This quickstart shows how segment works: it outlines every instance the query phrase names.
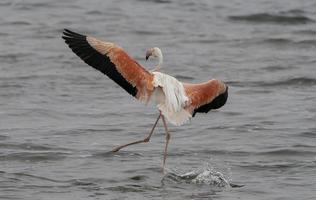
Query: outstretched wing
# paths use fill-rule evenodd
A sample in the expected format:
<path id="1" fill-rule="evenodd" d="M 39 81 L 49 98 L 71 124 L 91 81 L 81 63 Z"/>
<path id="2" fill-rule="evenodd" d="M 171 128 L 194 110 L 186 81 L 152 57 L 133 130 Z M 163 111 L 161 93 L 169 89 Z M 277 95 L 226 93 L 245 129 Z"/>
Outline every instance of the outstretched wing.
<path id="1" fill-rule="evenodd" d="M 197 112 L 203 113 L 207 113 L 208 112 L 212 109 L 217 109 L 221 107 L 226 103 L 228 96 L 228 88 L 222 81 L 213 79 L 207 82 L 199 84 L 191 84 L 183 83 L 186 94 L 189 98 L 189 102 L 186 108 L 192 115 L 194 117 Z"/>
<path id="2" fill-rule="evenodd" d="M 138 63 L 133 59 L 121 48 L 115 44 L 110 42 L 105 42 L 97 39 L 93 37 L 89 36 L 82 35 L 69 30 L 65 29 L 62 37 L 75 54 L 81 58 L 84 62 L 106 75 L 114 81 L 124 89 L 130 94 L 138 99 L 143 101 L 147 101 L 153 89 L 152 81 L 153 79 L 153 75 L 145 69 Z"/>

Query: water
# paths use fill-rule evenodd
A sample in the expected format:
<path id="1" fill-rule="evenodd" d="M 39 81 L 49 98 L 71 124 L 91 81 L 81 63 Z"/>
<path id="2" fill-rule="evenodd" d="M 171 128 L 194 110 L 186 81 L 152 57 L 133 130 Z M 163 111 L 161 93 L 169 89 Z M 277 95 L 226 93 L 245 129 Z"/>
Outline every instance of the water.
<path id="1" fill-rule="evenodd" d="M 314 0 L 209 1 L 167 0 L 95 1 L 73 0 L 69 1 L 37 0 L 20 1 L 0 0 L 0 9 L 0 199 L 9 199 L 200 199 L 316 199 L 316 193 L 316 102 L 316 4 Z M 200 82 L 216 77 L 227 82 L 230 88 L 228 103 L 219 111 L 206 114 L 197 114 L 190 124 L 179 127 L 170 126 L 172 136 L 167 163 L 167 172 L 165 176 L 160 172 L 164 142 L 164 130 L 161 123 L 149 143 L 127 148 L 116 154 L 108 153 L 112 148 L 120 144 L 143 138 L 149 131 L 157 116 L 157 111 L 151 106 L 145 106 L 135 100 L 106 77 L 86 65 L 70 51 L 61 38 L 63 27 L 118 43 L 145 67 L 152 69 L 154 61 L 145 62 L 145 50 L 158 45 L 164 53 L 164 71 L 186 82 Z M 235 185 L 244 187 L 230 187 Z"/>

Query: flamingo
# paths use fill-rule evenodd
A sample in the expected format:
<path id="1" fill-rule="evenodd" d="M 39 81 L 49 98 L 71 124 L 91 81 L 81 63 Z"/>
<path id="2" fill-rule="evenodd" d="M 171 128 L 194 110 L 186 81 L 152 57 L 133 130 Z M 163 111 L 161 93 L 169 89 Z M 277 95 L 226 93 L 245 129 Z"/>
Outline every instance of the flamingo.
<path id="1" fill-rule="evenodd" d="M 166 140 L 164 150 L 164 154 L 162 166 L 162 171 L 164 172 L 170 135 L 167 124 L 167 121 L 175 125 L 181 125 L 188 121 L 198 113 L 207 113 L 211 110 L 220 108 L 226 103 L 228 95 L 228 86 L 220 80 L 213 79 L 199 84 L 182 83 L 172 76 L 159 72 L 162 66 L 163 58 L 161 50 L 157 47 L 149 49 L 146 53 L 146 61 L 149 57 L 158 58 L 158 65 L 151 71 L 147 70 L 131 57 L 120 47 L 114 43 L 100 40 L 94 37 L 84 35 L 65 29 L 62 37 L 73 52 L 83 60 L 87 64 L 106 75 L 120 86 L 131 95 L 140 101 L 146 103 L 150 101 L 154 101 L 158 108 L 159 114 L 149 134 L 143 139 L 128 143 L 114 148 L 111 152 L 116 152 L 125 147 L 136 144 L 149 142 L 156 126 L 161 117 L 166 134 Z"/>

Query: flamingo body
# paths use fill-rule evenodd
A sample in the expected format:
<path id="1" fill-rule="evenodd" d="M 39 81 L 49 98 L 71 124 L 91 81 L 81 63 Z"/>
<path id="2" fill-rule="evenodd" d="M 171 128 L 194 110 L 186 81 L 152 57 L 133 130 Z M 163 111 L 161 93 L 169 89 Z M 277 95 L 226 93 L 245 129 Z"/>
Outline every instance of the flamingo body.
<path id="1" fill-rule="evenodd" d="M 160 113 L 149 135 L 145 139 L 123 145 L 113 149 L 113 152 L 117 151 L 124 147 L 137 143 L 148 142 L 159 119 L 162 118 L 166 132 L 166 142 L 163 166 L 165 165 L 166 155 L 170 135 L 167 128 L 165 117 L 170 122 L 176 125 L 180 125 L 187 121 L 197 113 L 206 113 L 213 109 L 218 109 L 226 103 L 228 95 L 228 87 L 222 81 L 214 79 L 198 84 L 183 83 L 171 76 L 157 71 L 151 72 L 142 67 L 138 62 L 133 59 L 120 47 L 114 43 L 102 41 L 93 37 L 79 34 L 65 29 L 62 37 L 74 53 L 82 59 L 86 63 L 106 75 L 134 97 L 143 102 L 155 101 Z M 146 55 L 146 60 L 151 54 L 159 59 L 159 63 L 155 70 L 160 69 L 162 61 L 162 55 L 160 49 L 156 47 L 149 50 Z"/>
<path id="2" fill-rule="evenodd" d="M 214 79 L 203 83 L 198 84 L 182 83 L 170 76 L 159 72 L 157 73 L 148 71 L 126 53 L 122 48 L 115 44 L 110 42 L 105 42 L 90 36 L 85 36 L 65 29 L 63 38 L 73 52 L 89 65 L 105 74 L 133 96 L 144 102 L 148 102 L 155 90 L 163 90 L 170 85 L 179 84 L 178 90 L 183 90 L 179 87 L 184 87 L 184 93 L 174 97 L 173 99 L 177 100 L 181 99 L 187 102 L 180 102 L 181 109 L 179 108 L 168 109 L 168 112 L 172 112 L 176 113 L 180 111 L 186 116 L 179 120 L 173 120 L 170 114 L 167 118 L 170 122 L 177 125 L 181 125 L 190 118 L 195 116 L 196 112 L 202 112 L 206 113 L 212 109 L 216 109 L 224 105 L 227 99 L 227 90 L 228 88 L 222 81 Z M 163 77 L 170 81 L 164 85 L 164 86 L 156 81 L 157 77 Z M 167 108 L 171 104 L 176 104 L 170 100 L 166 106 Z M 164 96 L 167 98 L 166 91 L 162 91 Z M 176 90 L 168 91 L 169 94 Z M 183 110 L 187 111 L 185 114 Z M 183 97 L 184 94 L 187 98 Z"/>

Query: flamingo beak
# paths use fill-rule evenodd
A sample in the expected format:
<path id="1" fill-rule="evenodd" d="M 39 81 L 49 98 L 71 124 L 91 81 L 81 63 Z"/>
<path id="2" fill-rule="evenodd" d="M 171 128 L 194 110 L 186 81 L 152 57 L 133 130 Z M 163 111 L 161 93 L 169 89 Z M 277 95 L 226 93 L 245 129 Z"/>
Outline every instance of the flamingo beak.
<path id="1" fill-rule="evenodd" d="M 147 61 L 149 57 L 152 56 L 153 51 L 151 50 L 153 49 L 150 49 L 146 51 L 146 59 Z"/>

